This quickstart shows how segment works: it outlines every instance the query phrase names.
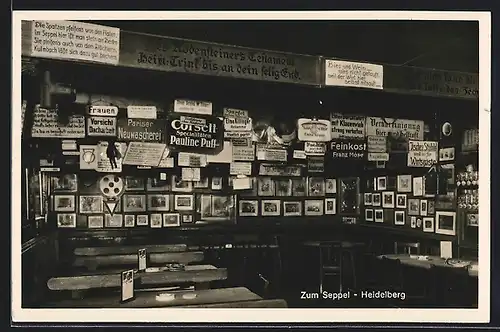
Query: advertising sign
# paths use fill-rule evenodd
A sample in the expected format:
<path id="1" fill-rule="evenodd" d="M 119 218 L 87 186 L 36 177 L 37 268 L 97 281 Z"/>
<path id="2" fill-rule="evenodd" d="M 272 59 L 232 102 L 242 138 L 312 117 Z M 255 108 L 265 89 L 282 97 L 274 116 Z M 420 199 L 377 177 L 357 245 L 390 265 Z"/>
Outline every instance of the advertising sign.
<path id="1" fill-rule="evenodd" d="M 302 118 L 299 119 L 297 124 L 298 128 L 298 140 L 302 141 L 321 142 L 326 142 L 331 140 L 331 122 L 328 120 L 319 119 L 321 120 Z"/>
<path id="2" fill-rule="evenodd" d="M 365 135 L 365 127 L 366 117 L 362 116 L 351 116 L 339 114 L 331 114 L 330 117 L 332 129 L 332 139 L 364 139 Z"/>
<path id="3" fill-rule="evenodd" d="M 337 159 L 362 159 L 366 157 L 367 146 L 366 141 L 362 140 L 335 140 L 330 143 L 330 149 L 332 152 L 332 158 Z"/>
<path id="4" fill-rule="evenodd" d="M 368 152 L 375 153 L 383 153 L 387 152 L 387 137 L 383 136 L 368 136 L 367 139 L 367 144 Z"/>
<path id="5" fill-rule="evenodd" d="M 87 118 L 87 132 L 88 136 L 116 136 L 116 126 L 117 122 L 115 117 L 98 117 L 95 116 Z"/>
<path id="6" fill-rule="evenodd" d="M 375 117 L 367 117 L 366 122 L 366 136 L 389 136 L 389 133 L 397 137 L 404 137 L 413 140 L 423 140 L 424 132 L 424 122 L 420 120 L 413 120 L 389 118 Z"/>
<path id="7" fill-rule="evenodd" d="M 227 131 L 243 131 L 250 132 L 252 129 L 252 118 L 246 117 L 247 118 L 241 117 L 224 117 L 224 129 Z"/>
<path id="8" fill-rule="evenodd" d="M 160 119 L 119 119 L 117 126 L 117 136 L 118 140 L 123 141 L 134 141 L 153 142 L 164 143 L 165 139 L 165 121 Z"/>
<path id="9" fill-rule="evenodd" d="M 305 142 L 304 145 L 304 150 L 306 155 L 324 155 L 326 152 L 326 143 L 320 142 Z"/>
<path id="10" fill-rule="evenodd" d="M 174 112 L 183 113 L 197 114 L 208 115 L 212 115 L 212 103 L 210 102 L 201 101 L 185 100 L 178 99 L 174 101 Z"/>
<path id="11" fill-rule="evenodd" d="M 148 166 L 158 166 L 161 160 L 166 147 L 165 143 L 158 143 L 136 142 L 130 142 L 129 144 L 123 160 L 123 165 Z"/>
<path id="12" fill-rule="evenodd" d="M 118 114 L 118 107 L 114 106 L 91 106 L 88 111 L 89 115 L 98 116 L 117 116 Z"/>
<path id="13" fill-rule="evenodd" d="M 438 157 L 438 142 L 434 141 L 409 141 L 408 160 L 408 167 L 430 167 L 437 163 Z"/>

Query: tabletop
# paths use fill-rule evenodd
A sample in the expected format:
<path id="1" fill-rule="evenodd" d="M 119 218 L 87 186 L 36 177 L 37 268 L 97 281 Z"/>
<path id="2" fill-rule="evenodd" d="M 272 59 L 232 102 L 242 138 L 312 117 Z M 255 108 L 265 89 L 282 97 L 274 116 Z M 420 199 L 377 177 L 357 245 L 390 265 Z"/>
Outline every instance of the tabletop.
<path id="1" fill-rule="evenodd" d="M 187 250 L 187 244 L 169 244 L 167 245 L 136 245 L 120 246 L 98 247 L 85 247 L 75 248 L 74 251 L 75 256 L 89 256 L 110 255 L 133 254 L 137 254 L 139 249 L 146 249 L 147 253 L 153 253 L 176 252 L 182 252 Z"/>
<path id="2" fill-rule="evenodd" d="M 438 266 L 450 268 L 461 268 L 451 265 L 447 264 L 446 259 L 442 258 L 438 256 L 424 256 L 428 259 L 418 259 L 407 254 L 387 254 L 378 256 L 379 260 L 384 257 L 389 259 L 400 260 L 401 264 L 417 267 L 428 269 L 430 269 L 434 266 Z M 473 277 L 477 277 L 478 275 L 477 262 L 472 261 L 470 266 L 475 266 L 475 268 L 468 268 L 469 275 Z"/>

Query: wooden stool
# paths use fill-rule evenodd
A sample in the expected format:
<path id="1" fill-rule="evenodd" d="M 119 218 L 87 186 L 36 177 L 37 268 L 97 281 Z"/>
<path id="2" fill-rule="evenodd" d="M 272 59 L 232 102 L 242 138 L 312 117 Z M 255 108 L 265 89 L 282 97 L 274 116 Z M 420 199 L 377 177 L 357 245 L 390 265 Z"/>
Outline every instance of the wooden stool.
<path id="1" fill-rule="evenodd" d="M 399 248 L 403 249 L 403 253 L 408 254 L 408 255 L 412 254 L 412 249 L 414 249 L 416 255 L 420 255 L 420 247 L 421 249 L 420 243 L 416 242 L 412 243 L 413 242 L 394 242 L 394 254 L 399 254 Z"/>

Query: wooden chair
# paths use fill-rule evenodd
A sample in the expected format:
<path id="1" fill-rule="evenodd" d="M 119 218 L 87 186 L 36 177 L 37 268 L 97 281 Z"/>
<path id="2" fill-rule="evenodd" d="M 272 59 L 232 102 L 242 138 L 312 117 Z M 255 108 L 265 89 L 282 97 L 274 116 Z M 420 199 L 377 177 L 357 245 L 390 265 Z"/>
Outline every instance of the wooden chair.
<path id="1" fill-rule="evenodd" d="M 342 246 L 340 242 L 325 242 L 320 245 L 319 249 L 320 276 L 320 294 L 325 290 L 326 283 L 326 279 L 333 277 L 338 278 L 338 291 L 343 292 L 342 267 Z M 337 291 L 337 289 L 328 289 L 328 291 Z"/>
<path id="2" fill-rule="evenodd" d="M 398 254 L 403 253 L 408 255 L 413 254 L 420 255 L 421 250 L 421 246 L 419 242 L 394 242 L 394 254 Z M 403 248 L 402 252 L 399 250 Z"/>
<path id="3" fill-rule="evenodd" d="M 477 285 L 472 284 L 467 268 L 447 267 L 445 266 L 433 265 L 431 269 L 431 273 L 433 284 L 433 299 L 437 307 L 452 307 L 469 308 L 477 306 L 477 299 L 475 295 L 478 290 Z"/>

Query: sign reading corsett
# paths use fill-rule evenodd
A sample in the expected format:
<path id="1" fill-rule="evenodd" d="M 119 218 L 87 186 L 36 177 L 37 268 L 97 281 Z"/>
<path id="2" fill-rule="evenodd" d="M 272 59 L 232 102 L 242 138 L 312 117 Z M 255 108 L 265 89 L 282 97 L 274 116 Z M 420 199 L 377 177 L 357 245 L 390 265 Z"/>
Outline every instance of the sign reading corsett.
<path id="1" fill-rule="evenodd" d="M 171 113 L 167 120 L 167 144 L 174 149 L 181 151 L 208 153 L 216 153 L 221 151 L 223 147 L 223 142 L 224 132 L 222 120 L 215 116 L 197 115 L 178 113 Z"/>
<path id="2" fill-rule="evenodd" d="M 298 128 L 298 138 L 300 141 L 323 142 L 327 142 L 331 140 L 331 122 L 328 120 L 321 120 L 301 118 L 299 119 L 297 124 Z"/>

